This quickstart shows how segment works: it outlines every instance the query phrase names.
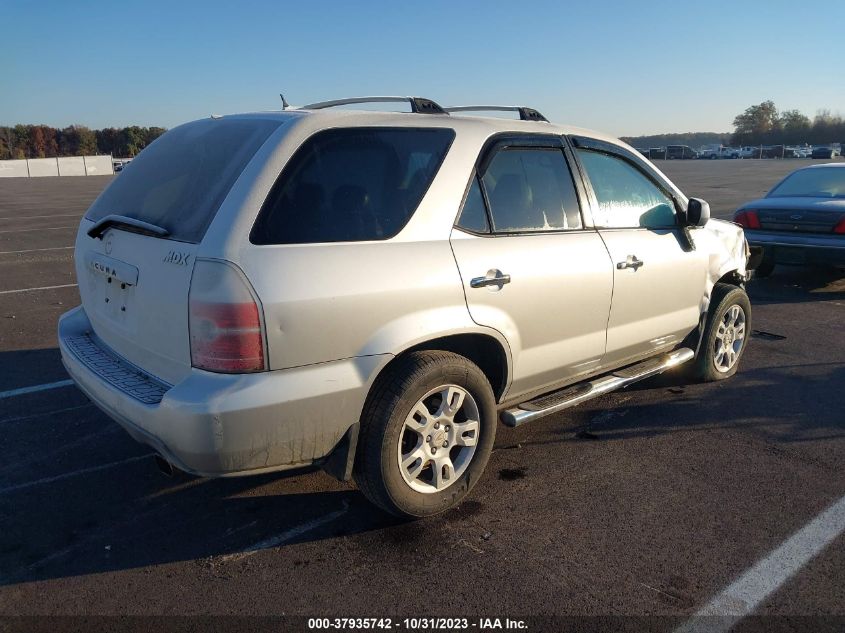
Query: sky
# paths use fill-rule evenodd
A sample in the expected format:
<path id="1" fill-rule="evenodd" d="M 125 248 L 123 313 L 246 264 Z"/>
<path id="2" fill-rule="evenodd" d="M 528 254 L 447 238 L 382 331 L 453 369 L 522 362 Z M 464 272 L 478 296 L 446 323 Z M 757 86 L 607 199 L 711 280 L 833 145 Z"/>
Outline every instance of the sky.
<path id="1" fill-rule="evenodd" d="M 732 131 L 732 119 L 749 106 L 772 98 L 780 110 L 798 109 L 812 118 L 821 108 L 845 115 L 845 0 L 673 0 L 444 1 L 322 0 L 168 0 L 0 0 L 0 19 L 3 53 L 0 57 L 0 124 L 86 125 L 93 128 L 132 125 L 169 127 L 211 114 L 280 109 L 280 91 L 292 105 L 360 95 L 419 95 L 447 105 L 488 103 L 526 105 L 538 109 L 552 121 L 597 129 L 619 136 L 688 131 Z"/>

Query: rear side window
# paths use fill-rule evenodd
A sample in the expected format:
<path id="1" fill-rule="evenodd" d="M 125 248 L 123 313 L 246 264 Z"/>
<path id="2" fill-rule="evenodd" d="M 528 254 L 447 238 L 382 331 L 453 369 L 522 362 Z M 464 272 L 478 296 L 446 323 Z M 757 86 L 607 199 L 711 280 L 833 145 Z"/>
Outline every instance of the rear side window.
<path id="1" fill-rule="evenodd" d="M 258 149 L 281 124 L 282 120 L 244 119 L 223 119 L 201 120 L 178 127 L 166 133 L 141 152 L 114 180 L 92 206 L 85 217 L 96 222 L 111 213 L 131 217 L 168 229 L 171 239 L 195 243 L 201 241 L 223 200 L 242 171 Z"/>
<path id="2" fill-rule="evenodd" d="M 519 148 L 502 150 L 495 155 L 483 178 L 483 184 L 487 193 L 494 232 L 524 232 L 582 228 L 577 198 L 573 182 L 562 151 L 556 148 Z"/>
<path id="3" fill-rule="evenodd" d="M 413 214 L 432 181 L 456 134 L 450 129 L 426 128 L 342 128 L 323 131 L 312 136 L 293 156 L 272 189 L 259 214 L 249 239 L 256 244 L 288 244 L 347 241 L 382 240 L 392 237 L 402 229 Z"/>

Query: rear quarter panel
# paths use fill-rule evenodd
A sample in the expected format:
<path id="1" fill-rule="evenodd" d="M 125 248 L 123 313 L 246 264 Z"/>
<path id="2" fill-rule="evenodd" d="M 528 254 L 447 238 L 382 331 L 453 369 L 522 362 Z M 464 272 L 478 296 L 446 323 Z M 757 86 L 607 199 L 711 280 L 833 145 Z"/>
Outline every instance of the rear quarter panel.
<path id="1" fill-rule="evenodd" d="M 396 353 L 415 344 L 443 335 L 480 330 L 469 317 L 459 276 L 448 241 L 429 242 L 371 242 L 315 245 L 261 246 L 245 251 L 241 264 L 261 299 L 267 331 L 270 369 L 280 369 L 358 356 Z"/>

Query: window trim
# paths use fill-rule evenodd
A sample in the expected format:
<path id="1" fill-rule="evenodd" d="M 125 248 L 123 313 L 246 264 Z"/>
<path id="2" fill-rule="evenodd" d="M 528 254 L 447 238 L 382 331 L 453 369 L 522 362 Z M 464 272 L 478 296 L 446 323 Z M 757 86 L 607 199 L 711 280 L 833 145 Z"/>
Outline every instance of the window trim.
<path id="1" fill-rule="evenodd" d="M 581 179 L 580 166 L 576 164 L 569 152 L 565 138 L 556 134 L 524 134 L 502 133 L 490 137 L 485 143 L 480 152 L 467 184 L 459 210 L 453 223 L 453 228 L 474 236 L 489 238 L 535 235 L 567 234 L 593 230 L 591 219 L 587 217 L 586 210 L 590 208 L 590 201 Z M 483 178 L 493 159 L 499 152 L 511 149 L 536 149 L 559 150 L 572 180 L 582 227 L 574 229 L 549 229 L 499 232 L 495 231 L 490 208 L 489 198 Z M 484 203 L 489 229 L 488 233 L 481 233 L 462 227 L 459 223 L 473 179 L 477 179 Z"/>
<path id="2" fill-rule="evenodd" d="M 676 230 L 684 228 L 685 213 L 676 194 L 671 189 L 647 163 L 619 146 L 613 144 L 588 137 L 576 136 L 569 136 L 569 140 L 573 147 L 573 155 L 584 182 L 590 200 L 591 214 L 595 217 L 591 210 L 598 209 L 598 200 L 589 175 L 581 159 L 577 150 L 591 151 L 607 155 L 620 160 L 635 169 L 672 201 L 674 212 L 675 223 L 670 225 L 650 227 L 636 226 L 602 226 L 593 219 L 593 227 L 598 230 L 633 230 L 656 231 Z"/>
<path id="3" fill-rule="evenodd" d="M 485 191 L 481 185 L 480 178 L 474 168 L 471 176 L 464 191 L 458 213 L 453 224 L 453 228 L 473 235 L 487 237 L 492 236 L 492 223 L 490 215 L 489 206 Z M 482 199 L 488 231 L 482 233 L 460 225 L 460 221 L 471 189 L 474 183 L 478 184 Z"/>

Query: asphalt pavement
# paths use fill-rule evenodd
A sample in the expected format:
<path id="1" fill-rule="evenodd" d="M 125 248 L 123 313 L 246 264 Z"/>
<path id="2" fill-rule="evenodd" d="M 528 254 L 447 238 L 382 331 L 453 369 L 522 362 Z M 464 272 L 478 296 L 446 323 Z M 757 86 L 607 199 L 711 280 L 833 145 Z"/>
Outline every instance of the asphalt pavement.
<path id="1" fill-rule="evenodd" d="M 517 429 L 499 426 L 495 449 L 483 479 L 461 507 L 431 519 L 404 524 L 371 507 L 353 485 L 340 483 L 320 471 L 231 479 L 166 478 L 157 471 L 149 448 L 137 444 L 69 384 L 56 348 L 56 320 L 62 312 L 79 303 L 70 250 L 80 216 L 110 177 L 0 179 L 0 546 L 0 615 L 216 615 L 391 616 L 529 617 L 535 630 L 562 630 L 563 623 L 541 618 L 568 615 L 576 629 L 600 615 L 671 632 L 738 583 L 748 582 L 754 591 L 753 621 L 769 629 L 798 630 L 813 616 L 816 630 L 845 625 L 845 541 L 836 512 L 845 494 L 845 416 L 841 413 L 845 379 L 845 276 L 838 272 L 781 267 L 769 279 L 750 282 L 753 338 L 735 378 L 710 385 L 688 384 L 680 376 L 666 375 Z M 710 200 L 716 216 L 727 217 L 739 203 L 762 194 L 787 172 L 810 161 L 664 161 L 658 165 L 689 194 Z"/>

